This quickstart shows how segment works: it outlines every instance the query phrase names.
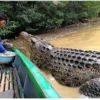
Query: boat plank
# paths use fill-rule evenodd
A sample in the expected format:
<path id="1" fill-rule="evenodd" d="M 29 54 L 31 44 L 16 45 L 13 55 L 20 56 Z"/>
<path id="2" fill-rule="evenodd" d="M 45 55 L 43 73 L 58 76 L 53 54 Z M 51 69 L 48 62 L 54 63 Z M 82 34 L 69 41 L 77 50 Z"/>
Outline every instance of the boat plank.
<path id="1" fill-rule="evenodd" d="M 5 78 L 6 77 L 5 87 L 5 91 L 9 89 L 9 71 L 7 70 L 6 74 Z"/>
<path id="2" fill-rule="evenodd" d="M 1 83 L 0 92 L 3 92 L 5 87 L 5 74 L 6 76 L 5 72 L 1 73 L 3 74 L 2 77 Z"/>
<path id="3" fill-rule="evenodd" d="M 11 72 L 13 72 L 14 84 L 14 89 L 16 98 L 20 98 L 18 89 L 16 76 L 14 71 Z"/>
<path id="4" fill-rule="evenodd" d="M 10 89 L 13 89 L 13 83 L 12 72 L 12 68 L 10 68 L 10 76 L 9 74 L 10 78 Z"/>

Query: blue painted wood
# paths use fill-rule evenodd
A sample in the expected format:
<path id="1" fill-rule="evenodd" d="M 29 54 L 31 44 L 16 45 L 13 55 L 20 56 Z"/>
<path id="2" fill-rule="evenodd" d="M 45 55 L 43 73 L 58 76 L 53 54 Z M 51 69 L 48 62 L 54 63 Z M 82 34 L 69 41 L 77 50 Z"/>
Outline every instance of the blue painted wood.
<path id="1" fill-rule="evenodd" d="M 35 89 L 35 88 L 28 75 L 26 75 L 26 77 L 24 87 L 24 94 L 25 98 L 39 98 L 39 97 L 36 90 Z"/>

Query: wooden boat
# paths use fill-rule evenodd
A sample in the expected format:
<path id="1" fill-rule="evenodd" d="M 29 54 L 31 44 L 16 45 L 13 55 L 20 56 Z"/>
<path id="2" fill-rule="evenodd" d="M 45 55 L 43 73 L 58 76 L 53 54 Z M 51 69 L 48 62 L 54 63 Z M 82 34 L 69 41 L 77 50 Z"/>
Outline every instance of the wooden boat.
<path id="1" fill-rule="evenodd" d="M 13 52 L 17 53 L 16 54 L 16 55 L 11 63 L 7 64 L 0 64 L 0 98 L 61 98 L 61 97 L 57 92 L 45 78 L 34 64 L 19 50 L 17 48 L 13 48 Z"/>

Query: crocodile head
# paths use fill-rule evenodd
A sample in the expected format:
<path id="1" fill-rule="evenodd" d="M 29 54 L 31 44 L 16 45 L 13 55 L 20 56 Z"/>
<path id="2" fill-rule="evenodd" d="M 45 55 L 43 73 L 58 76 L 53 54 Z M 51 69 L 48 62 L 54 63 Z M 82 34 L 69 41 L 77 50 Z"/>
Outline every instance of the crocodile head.
<path id="1" fill-rule="evenodd" d="M 29 34 L 26 32 L 21 32 L 20 35 L 21 39 L 25 41 L 24 42 L 26 41 L 29 47 L 30 45 L 32 49 L 33 48 L 39 51 L 42 50 L 43 49 L 43 51 L 48 51 L 52 49 L 53 49 L 54 46 L 49 43 L 47 43 L 44 39 L 34 35 Z M 41 49 L 41 48 L 42 48 L 42 49 Z"/>
<path id="2" fill-rule="evenodd" d="M 23 41 L 24 48 L 25 46 L 27 50 L 27 52 L 31 53 L 30 54 L 30 60 L 34 62 L 36 64 L 41 62 L 42 65 L 43 61 L 45 64 L 45 60 L 46 58 L 50 53 L 54 47 L 54 46 L 49 43 L 48 43 L 44 40 L 41 38 L 40 37 L 29 34 L 26 32 L 22 32 L 21 31 L 20 36 Z"/>
<path id="3" fill-rule="evenodd" d="M 2 40 L 3 47 L 4 46 L 7 50 L 11 50 L 13 48 L 13 44 L 8 41 L 10 40 L 7 39 L 6 39 Z"/>

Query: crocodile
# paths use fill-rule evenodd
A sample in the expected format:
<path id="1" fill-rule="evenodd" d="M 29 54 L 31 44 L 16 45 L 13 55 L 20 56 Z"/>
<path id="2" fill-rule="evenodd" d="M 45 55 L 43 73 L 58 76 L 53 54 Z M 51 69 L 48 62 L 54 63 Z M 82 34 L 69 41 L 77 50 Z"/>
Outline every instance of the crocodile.
<path id="1" fill-rule="evenodd" d="M 13 45 L 14 44 L 10 43 L 8 39 L 5 39 L 1 41 L 3 46 L 7 49 L 7 50 L 12 51 Z"/>
<path id="2" fill-rule="evenodd" d="M 20 38 L 21 38 L 24 44 L 24 45 L 30 53 L 30 58 L 33 63 L 38 67 L 44 71 L 51 73 L 51 74 L 60 84 L 71 87 L 76 87 L 80 86 L 79 93 L 85 96 L 90 97 L 99 97 L 100 95 L 100 78 L 99 80 L 100 74 L 100 52 L 88 50 L 87 51 L 78 49 L 64 48 L 58 48 L 53 45 L 49 43 L 45 40 L 37 36 L 30 34 L 29 34 L 26 32 L 21 32 L 20 34 Z"/>

